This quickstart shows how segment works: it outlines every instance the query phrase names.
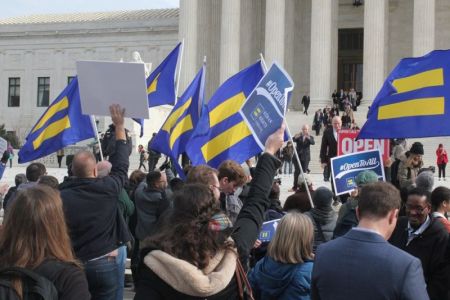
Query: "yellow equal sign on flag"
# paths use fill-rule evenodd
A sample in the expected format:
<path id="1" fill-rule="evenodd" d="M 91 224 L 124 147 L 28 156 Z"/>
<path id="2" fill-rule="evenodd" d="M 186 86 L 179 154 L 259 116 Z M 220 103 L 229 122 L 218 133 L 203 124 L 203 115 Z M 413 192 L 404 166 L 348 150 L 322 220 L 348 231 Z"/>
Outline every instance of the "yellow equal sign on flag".
<path id="1" fill-rule="evenodd" d="M 201 147 L 202 153 L 206 163 L 224 151 L 238 143 L 245 138 L 252 134 L 243 120 L 230 128 L 226 129 Z M 237 113 L 238 113 L 246 98 L 243 92 L 239 92 L 239 93 L 231 97 L 215 107 L 210 113 L 210 127 L 213 127 Z"/>
<path id="2" fill-rule="evenodd" d="M 442 95 L 438 97 L 415 98 L 391 104 L 383 105 L 378 108 L 378 120 L 382 120 L 393 119 L 403 117 L 428 116 L 431 115 L 443 115 L 445 110 L 445 99 Z M 439 68 L 412 75 L 407 77 L 395 79 L 391 84 L 397 89 L 397 94 L 413 91 L 428 87 L 444 86 L 444 77 L 442 68 Z"/>

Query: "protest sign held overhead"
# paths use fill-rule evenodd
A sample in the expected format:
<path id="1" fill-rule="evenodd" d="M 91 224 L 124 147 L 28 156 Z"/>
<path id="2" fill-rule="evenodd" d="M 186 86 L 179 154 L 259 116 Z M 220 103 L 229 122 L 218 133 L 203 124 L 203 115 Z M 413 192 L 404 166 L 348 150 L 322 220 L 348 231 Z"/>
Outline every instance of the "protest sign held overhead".
<path id="1" fill-rule="evenodd" d="M 126 110 L 127 117 L 149 119 L 147 93 L 147 87 L 145 75 L 145 67 L 143 63 L 103 62 L 105 61 L 77 61 L 77 69 L 82 109 L 83 114 L 101 116 L 110 116 L 109 107 L 113 104 L 118 104 Z"/>
<path id="2" fill-rule="evenodd" d="M 0 158 L 7 149 L 7 141 L 4 139 L 0 137 Z"/>
<path id="3" fill-rule="evenodd" d="M 288 93 L 292 91 L 294 87 L 293 81 L 285 70 L 275 62 L 264 76 L 250 95 L 241 109 L 240 113 L 250 129 L 261 150 L 264 149 L 264 144 L 268 136 L 281 127 L 286 111 L 288 103 Z"/>

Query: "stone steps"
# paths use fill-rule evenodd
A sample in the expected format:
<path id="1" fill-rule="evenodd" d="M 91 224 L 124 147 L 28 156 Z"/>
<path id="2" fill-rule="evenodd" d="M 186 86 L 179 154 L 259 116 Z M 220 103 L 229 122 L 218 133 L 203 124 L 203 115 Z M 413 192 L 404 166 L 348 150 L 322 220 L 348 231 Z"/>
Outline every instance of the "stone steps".
<path id="1" fill-rule="evenodd" d="M 436 166 L 436 157 L 435 152 L 439 143 L 442 143 L 447 151 L 450 151 L 450 137 L 433 137 L 429 138 L 418 138 L 408 139 L 408 148 L 413 142 L 418 141 L 424 145 L 424 151 L 425 153 L 423 158 L 425 167 L 432 166 Z M 289 111 L 287 114 L 287 122 L 290 128 L 292 135 L 294 135 L 299 132 L 303 124 L 309 124 L 311 127 L 314 115 L 312 109 L 308 116 L 304 115 L 301 111 Z M 316 143 L 315 145 L 311 146 L 311 161 L 309 167 L 312 173 L 322 173 L 322 170 L 319 161 L 320 150 L 323 128 L 322 128 L 320 136 L 315 137 L 315 133 L 313 133 Z M 357 124 L 361 127 L 365 122 L 368 109 L 367 106 L 362 104 L 354 114 Z"/>

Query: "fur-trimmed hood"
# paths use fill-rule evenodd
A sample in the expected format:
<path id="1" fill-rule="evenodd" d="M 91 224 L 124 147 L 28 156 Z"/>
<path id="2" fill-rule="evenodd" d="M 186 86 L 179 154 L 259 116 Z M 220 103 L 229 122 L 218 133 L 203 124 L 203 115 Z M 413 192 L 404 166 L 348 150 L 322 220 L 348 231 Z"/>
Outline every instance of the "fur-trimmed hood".
<path id="1" fill-rule="evenodd" d="M 146 255 L 144 259 L 145 265 L 153 271 L 156 275 L 173 288 L 181 293 L 196 297 L 207 297 L 218 293 L 227 287 L 235 273 L 236 267 L 237 253 L 233 250 L 223 250 L 217 253 L 210 261 L 208 266 L 203 271 L 190 263 L 172 256 L 160 250 L 153 250 Z"/>

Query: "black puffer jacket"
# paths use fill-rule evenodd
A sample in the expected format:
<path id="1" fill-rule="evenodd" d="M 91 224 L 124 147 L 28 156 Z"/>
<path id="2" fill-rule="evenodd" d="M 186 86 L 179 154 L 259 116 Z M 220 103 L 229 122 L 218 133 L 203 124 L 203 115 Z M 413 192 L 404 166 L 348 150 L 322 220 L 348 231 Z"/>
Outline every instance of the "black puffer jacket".
<path id="1" fill-rule="evenodd" d="M 146 183 L 142 182 L 138 187 L 135 192 L 135 199 L 137 218 L 137 223 L 135 232 L 138 239 L 142 240 L 149 235 L 154 232 L 156 224 L 159 218 L 166 209 L 171 205 L 166 196 L 165 192 L 157 189 L 148 188 Z"/>

